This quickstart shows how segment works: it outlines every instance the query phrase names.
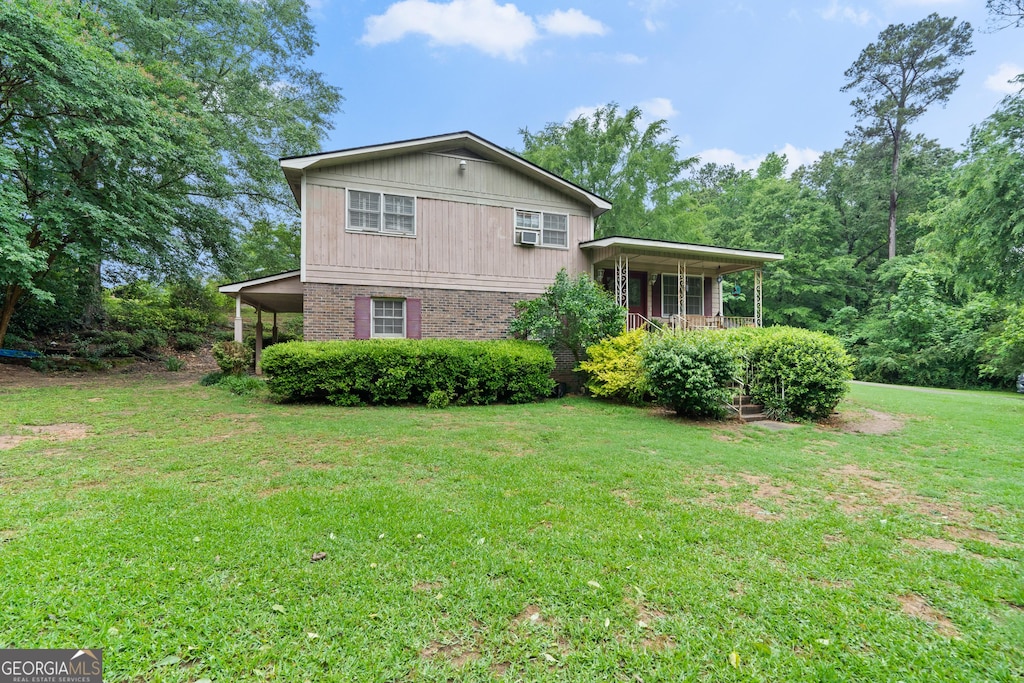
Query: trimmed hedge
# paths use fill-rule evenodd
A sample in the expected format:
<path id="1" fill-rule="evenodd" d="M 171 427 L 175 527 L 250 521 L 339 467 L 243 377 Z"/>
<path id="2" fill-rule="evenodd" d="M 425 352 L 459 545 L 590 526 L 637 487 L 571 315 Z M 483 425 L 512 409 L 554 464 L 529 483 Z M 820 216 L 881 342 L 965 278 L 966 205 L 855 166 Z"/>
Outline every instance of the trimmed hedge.
<path id="1" fill-rule="evenodd" d="M 292 401 L 323 401 L 338 405 L 419 403 L 439 407 L 452 403 L 463 405 L 502 402 L 521 403 L 539 400 L 549 396 L 555 384 L 549 374 L 555 369 L 551 351 L 537 344 L 518 341 L 488 341 L 379 339 L 373 340 L 317 342 L 289 342 L 271 346 L 262 353 L 261 366 L 273 394 Z"/>
<path id="2" fill-rule="evenodd" d="M 763 404 L 781 417 L 821 419 L 829 416 L 848 390 L 852 374 L 853 359 L 848 355 L 840 342 L 827 334 L 789 327 L 733 330 L 728 334 L 747 362 L 748 392 L 756 403 Z"/>

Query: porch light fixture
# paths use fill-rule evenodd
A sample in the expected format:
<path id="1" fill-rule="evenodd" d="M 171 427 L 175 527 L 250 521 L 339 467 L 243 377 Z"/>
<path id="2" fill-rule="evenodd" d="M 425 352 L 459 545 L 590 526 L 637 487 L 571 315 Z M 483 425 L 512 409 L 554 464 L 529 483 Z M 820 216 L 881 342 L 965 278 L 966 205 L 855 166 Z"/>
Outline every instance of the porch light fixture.
<path id="1" fill-rule="evenodd" d="M 464 159 L 460 159 L 458 163 L 460 172 L 465 172 L 467 167 L 467 161 Z"/>

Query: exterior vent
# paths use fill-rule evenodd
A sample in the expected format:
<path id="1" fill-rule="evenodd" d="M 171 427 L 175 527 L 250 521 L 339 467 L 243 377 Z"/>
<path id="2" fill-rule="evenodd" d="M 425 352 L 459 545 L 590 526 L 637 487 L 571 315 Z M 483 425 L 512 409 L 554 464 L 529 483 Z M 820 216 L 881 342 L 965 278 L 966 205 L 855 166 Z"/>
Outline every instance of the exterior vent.
<path id="1" fill-rule="evenodd" d="M 535 246 L 539 244 L 540 238 L 539 232 L 531 231 L 522 231 L 518 233 L 516 243 L 523 246 Z"/>

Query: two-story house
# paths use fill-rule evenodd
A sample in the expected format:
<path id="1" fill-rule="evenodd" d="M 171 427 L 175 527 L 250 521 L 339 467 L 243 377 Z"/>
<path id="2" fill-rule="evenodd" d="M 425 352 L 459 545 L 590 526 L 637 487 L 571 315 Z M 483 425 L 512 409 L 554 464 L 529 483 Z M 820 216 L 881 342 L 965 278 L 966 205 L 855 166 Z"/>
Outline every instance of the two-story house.
<path id="1" fill-rule="evenodd" d="M 301 212 L 301 270 L 227 285 L 219 290 L 236 298 L 235 338 L 242 339 L 241 304 L 257 307 L 261 340 L 262 312 L 303 312 L 306 340 L 357 339 L 380 337 L 491 339 L 506 337 L 515 302 L 540 295 L 563 267 L 571 274 L 586 273 L 605 284 L 628 310 L 631 327 L 651 320 L 690 327 L 722 327 L 760 323 L 760 267 L 783 257 L 778 254 L 624 237 L 594 238 L 595 218 L 611 208 L 610 202 L 472 133 L 464 132 L 282 159 L 280 163 Z M 725 274 L 755 269 L 755 317 L 748 319 L 723 317 L 721 282 Z"/>

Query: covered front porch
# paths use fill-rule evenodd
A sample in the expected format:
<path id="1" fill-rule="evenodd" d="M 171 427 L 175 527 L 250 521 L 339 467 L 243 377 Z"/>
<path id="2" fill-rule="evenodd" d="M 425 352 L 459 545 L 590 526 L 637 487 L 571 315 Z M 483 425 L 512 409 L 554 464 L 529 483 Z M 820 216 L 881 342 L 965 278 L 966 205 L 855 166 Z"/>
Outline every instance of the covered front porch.
<path id="1" fill-rule="evenodd" d="M 654 327 L 677 329 L 724 329 L 747 326 L 761 326 L 763 306 L 762 285 L 764 264 L 783 260 L 782 254 L 627 237 L 614 236 L 583 243 L 579 246 L 590 256 L 593 277 L 615 295 L 616 301 L 628 310 L 627 328 Z M 727 316 L 724 305 L 723 282 L 729 274 L 753 270 L 753 317 Z"/>

